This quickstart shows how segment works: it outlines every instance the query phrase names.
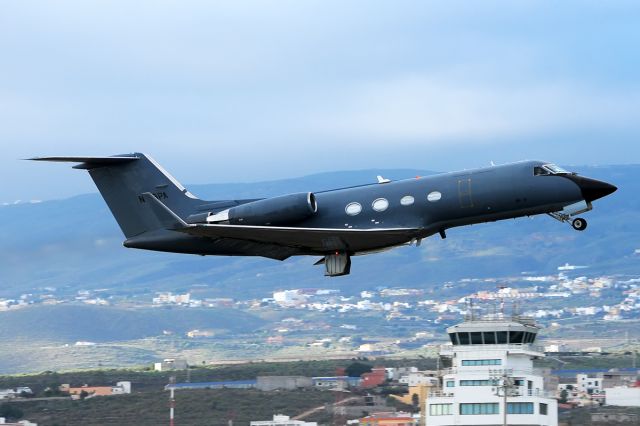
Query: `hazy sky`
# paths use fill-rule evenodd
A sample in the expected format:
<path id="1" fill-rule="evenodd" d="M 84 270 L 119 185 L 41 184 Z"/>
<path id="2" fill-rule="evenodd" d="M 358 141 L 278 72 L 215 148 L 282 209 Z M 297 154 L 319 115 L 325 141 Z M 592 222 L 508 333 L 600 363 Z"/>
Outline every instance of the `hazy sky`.
<path id="1" fill-rule="evenodd" d="M 332 170 L 403 167 L 448 170 L 530 158 L 548 159 L 563 164 L 640 163 L 640 3 L 636 1 L 464 1 L 225 1 L 51 1 L 5 0 L 0 2 L 0 142 L 2 146 L 0 201 L 59 198 L 95 190 L 87 174 L 60 164 L 27 163 L 17 159 L 42 155 L 107 155 L 138 151 L 148 152 L 185 184 L 272 179 Z"/>

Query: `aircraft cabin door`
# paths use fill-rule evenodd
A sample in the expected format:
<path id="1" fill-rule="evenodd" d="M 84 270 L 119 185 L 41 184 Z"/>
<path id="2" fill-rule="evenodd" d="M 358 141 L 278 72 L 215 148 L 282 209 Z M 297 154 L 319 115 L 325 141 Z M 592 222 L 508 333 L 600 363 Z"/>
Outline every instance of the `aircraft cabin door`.
<path id="1" fill-rule="evenodd" d="M 458 179 L 458 194 L 460 206 L 462 208 L 470 208 L 474 207 L 472 189 L 472 180 L 469 176 L 469 178 Z"/>

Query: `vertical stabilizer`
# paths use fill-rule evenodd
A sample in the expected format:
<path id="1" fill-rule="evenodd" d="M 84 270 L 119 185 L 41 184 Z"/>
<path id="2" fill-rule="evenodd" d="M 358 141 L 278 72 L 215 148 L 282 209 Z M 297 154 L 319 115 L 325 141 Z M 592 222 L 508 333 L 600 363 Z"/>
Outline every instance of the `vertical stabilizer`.
<path id="1" fill-rule="evenodd" d="M 32 160 L 45 161 L 74 162 L 80 163 L 73 168 L 86 169 L 89 173 L 127 239 L 149 231 L 165 228 L 148 199 L 149 195 L 153 196 L 179 217 L 184 218 L 193 212 L 195 207 L 202 202 L 186 190 L 181 184 L 150 157 L 140 153 L 136 153 L 109 157 L 48 157 L 36 158 Z"/>

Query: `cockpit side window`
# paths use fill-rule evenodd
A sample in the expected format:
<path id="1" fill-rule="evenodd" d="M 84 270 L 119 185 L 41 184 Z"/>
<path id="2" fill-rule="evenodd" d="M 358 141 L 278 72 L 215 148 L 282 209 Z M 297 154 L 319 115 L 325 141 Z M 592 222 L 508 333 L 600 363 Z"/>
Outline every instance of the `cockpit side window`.
<path id="1" fill-rule="evenodd" d="M 539 176 L 550 175 L 551 173 L 547 170 L 544 168 L 540 166 L 536 166 L 535 168 L 534 166 L 534 176 Z"/>

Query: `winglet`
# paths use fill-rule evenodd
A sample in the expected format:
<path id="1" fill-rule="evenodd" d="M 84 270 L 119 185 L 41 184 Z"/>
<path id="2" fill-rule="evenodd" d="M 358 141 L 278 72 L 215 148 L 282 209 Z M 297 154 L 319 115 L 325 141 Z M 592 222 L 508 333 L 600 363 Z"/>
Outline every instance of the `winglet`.
<path id="1" fill-rule="evenodd" d="M 160 223 L 167 229 L 178 229 L 190 227 L 183 219 L 178 216 L 164 204 L 149 192 L 142 193 L 142 195 L 146 203 L 148 203 L 152 211 Z"/>
<path id="2" fill-rule="evenodd" d="M 378 175 L 377 178 L 378 184 L 382 184 L 391 182 L 391 180 L 389 179 L 387 179 L 380 175 Z"/>

